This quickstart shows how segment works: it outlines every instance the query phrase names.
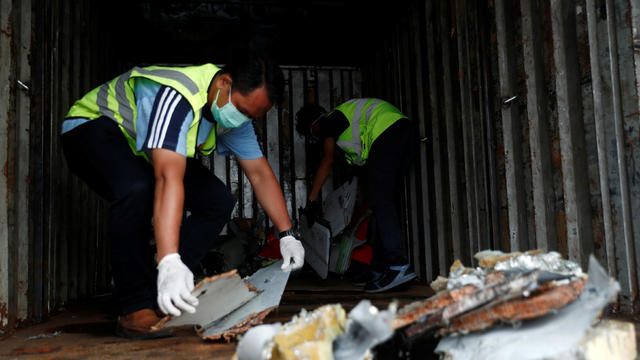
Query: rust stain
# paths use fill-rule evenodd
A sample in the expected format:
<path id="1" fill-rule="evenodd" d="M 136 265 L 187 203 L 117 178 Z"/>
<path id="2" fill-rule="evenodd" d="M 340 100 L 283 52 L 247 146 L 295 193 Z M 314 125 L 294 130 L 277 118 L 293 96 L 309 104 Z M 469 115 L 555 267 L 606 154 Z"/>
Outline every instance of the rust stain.
<path id="1" fill-rule="evenodd" d="M 263 323 L 265 317 L 272 311 L 277 307 L 271 307 L 259 313 L 251 314 L 248 318 L 224 332 L 216 334 L 209 336 L 203 336 L 203 332 L 199 335 L 206 340 L 217 340 L 221 338 L 224 339 L 225 343 L 230 343 L 238 334 L 242 334 L 249 330 L 252 327 Z"/>
<path id="2" fill-rule="evenodd" d="M 564 258 L 568 258 L 567 239 L 567 234 L 566 213 L 561 210 L 556 213 L 556 222 L 558 238 L 558 252 L 560 252 Z"/>
<path id="3" fill-rule="evenodd" d="M 510 240 L 509 231 L 510 233 L 509 224 L 509 220 L 508 216 L 503 216 L 501 217 L 502 223 L 502 250 L 506 252 L 507 252 L 511 251 L 510 244 Z"/>
<path id="4" fill-rule="evenodd" d="M 8 307 L 7 303 L 3 302 L 1 303 L 0 304 L 0 326 L 5 320 L 8 321 L 9 317 L 8 311 Z"/>
<path id="5" fill-rule="evenodd" d="M 598 217 L 592 218 L 592 225 L 594 240 L 594 250 L 598 251 L 603 248 L 605 242 L 603 225 L 600 219 L 602 218 L 602 212 L 598 210 Z"/>
<path id="6" fill-rule="evenodd" d="M 444 335 L 460 331 L 465 332 L 482 330 L 490 326 L 499 321 L 514 321 L 530 319 L 545 315 L 551 311 L 561 308 L 578 298 L 584 287 L 586 280 L 583 278 L 568 284 L 548 288 L 544 288 L 531 296 L 526 298 L 519 298 L 496 305 L 482 308 L 461 316 L 454 318 L 448 328 L 441 329 L 437 334 Z"/>
<path id="7" fill-rule="evenodd" d="M 552 164 L 554 168 L 559 169 L 562 167 L 562 154 L 560 149 L 556 147 L 552 147 L 551 156 Z"/>
<path id="8" fill-rule="evenodd" d="M 469 295 L 477 289 L 474 285 L 467 285 L 460 288 L 447 291 L 425 300 L 412 303 L 407 305 L 401 309 L 395 319 L 393 320 L 392 327 L 396 329 L 406 326 L 415 322 L 424 316 L 435 312 L 442 308 L 447 306 Z"/>

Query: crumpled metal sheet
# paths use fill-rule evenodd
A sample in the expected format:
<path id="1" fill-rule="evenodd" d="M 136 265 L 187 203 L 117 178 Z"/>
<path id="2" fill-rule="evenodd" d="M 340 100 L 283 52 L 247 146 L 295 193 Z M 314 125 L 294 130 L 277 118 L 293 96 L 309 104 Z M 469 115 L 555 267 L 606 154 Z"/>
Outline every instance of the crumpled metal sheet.
<path id="1" fill-rule="evenodd" d="M 615 300 L 620 288 L 619 284 L 613 279 L 609 278 L 606 272 L 598 263 L 592 255 L 589 264 L 588 280 L 583 290 L 577 300 L 560 309 L 552 316 L 546 316 L 523 323 L 517 330 L 510 327 L 493 328 L 484 332 L 476 332 L 461 336 L 449 336 L 442 339 L 436 348 L 436 352 L 447 354 L 452 360 L 473 358 L 478 360 L 523 359 L 565 358 L 562 354 L 570 354 L 574 346 L 580 341 L 607 304 Z"/>
<path id="2" fill-rule="evenodd" d="M 448 326 L 438 331 L 438 335 L 445 335 L 453 333 L 466 333 L 474 331 L 483 330 L 497 323 L 508 323 L 515 324 L 519 321 L 536 318 L 563 307 L 578 298 L 582 291 L 587 280 L 583 278 L 579 278 L 567 284 L 557 285 L 550 284 L 528 297 L 519 298 L 497 304 L 492 304 L 454 318 L 450 322 Z"/>
<path id="3" fill-rule="evenodd" d="M 278 306 L 290 274 L 289 272 L 283 272 L 280 267 L 283 261 L 279 261 L 259 270 L 247 279 L 242 279 L 235 270 L 205 279 L 198 283 L 192 293 L 198 297 L 200 303 L 195 314 L 185 313 L 178 317 L 166 316 L 154 328 L 190 325 L 195 325 L 197 333 L 204 339 L 212 340 L 223 338 L 228 341 L 238 334 L 246 332 L 251 327 L 261 323 L 268 314 Z"/>
<path id="4" fill-rule="evenodd" d="M 440 309 L 449 305 L 469 295 L 477 289 L 474 285 L 468 285 L 460 288 L 446 291 L 425 300 L 414 302 L 405 306 L 399 310 L 393 321 L 392 325 L 394 329 L 398 329 L 413 323 L 417 321 L 421 318 L 430 314 L 434 313 Z"/>
<path id="5" fill-rule="evenodd" d="M 155 328 L 183 326 L 186 325 L 195 325 L 197 329 L 204 329 L 211 323 L 220 319 L 233 311 L 258 295 L 259 291 L 245 281 L 238 275 L 236 269 L 225 273 L 204 279 L 197 284 L 191 293 L 198 298 L 199 302 L 196 312 L 192 314 L 184 312 L 179 316 L 172 316 L 168 315 L 155 325 Z"/>
<path id="6" fill-rule="evenodd" d="M 258 290 L 259 294 L 229 314 L 215 322 L 210 324 L 201 334 L 202 339 L 214 340 L 223 337 L 227 340 L 240 333 L 243 333 L 253 326 L 262 323 L 262 320 L 274 309 L 279 305 L 283 293 L 289 278 L 291 272 L 283 272 L 280 268 L 282 261 L 279 261 L 269 266 L 261 269 L 248 278 L 247 282 Z"/>
<path id="7" fill-rule="evenodd" d="M 503 280 L 491 286 L 478 289 L 470 294 L 453 303 L 448 306 L 440 308 L 435 312 L 425 317 L 416 323 L 408 327 L 404 332 L 409 338 L 414 338 L 428 331 L 435 330 L 446 326 L 453 318 L 484 305 L 494 302 L 503 302 L 511 299 L 520 297 L 524 294 L 536 290 L 539 286 L 539 277 L 541 273 L 538 269 L 527 273 L 522 273 Z"/>
<path id="8" fill-rule="evenodd" d="M 519 270 L 524 271 L 536 269 L 561 274 L 568 275 L 581 276 L 583 272 L 580 266 L 574 262 L 562 258 L 562 256 L 557 252 L 552 252 L 536 254 L 523 254 L 519 256 L 510 258 L 506 260 L 498 262 L 494 265 L 494 270 L 500 271 L 513 270 Z"/>

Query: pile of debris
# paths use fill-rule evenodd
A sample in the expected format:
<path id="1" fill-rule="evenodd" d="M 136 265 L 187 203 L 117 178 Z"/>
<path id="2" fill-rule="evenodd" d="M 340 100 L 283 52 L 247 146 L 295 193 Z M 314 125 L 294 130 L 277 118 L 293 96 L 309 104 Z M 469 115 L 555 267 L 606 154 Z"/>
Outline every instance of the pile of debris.
<path id="1" fill-rule="evenodd" d="M 559 253 L 553 252 L 542 254 L 538 251 L 533 251 L 522 254 L 518 253 L 505 254 L 498 251 L 483 251 L 475 256 L 481 266 L 475 269 L 464 267 L 458 260 L 451 266 L 449 278 L 438 277 L 431 286 L 437 292 L 436 296 L 424 301 L 411 304 L 401 310 L 394 323 L 395 329 L 410 325 L 405 332 L 411 337 L 429 330 L 436 330 L 439 336 L 456 333 L 464 333 L 485 329 L 498 322 L 507 322 L 512 323 L 541 316 L 552 310 L 560 309 L 577 298 L 583 290 L 586 282 L 586 277 L 575 263 L 562 259 Z"/>
<path id="2" fill-rule="evenodd" d="M 430 285 L 439 293 L 428 299 L 408 305 L 400 310 L 394 320 L 393 327 L 409 343 L 432 338 L 441 338 L 434 351 L 447 359 L 599 359 L 603 353 L 609 359 L 636 359 L 636 344 L 633 324 L 609 321 L 596 323 L 606 305 L 615 301 L 620 288 L 617 282 L 609 277 L 592 255 L 587 276 L 576 263 L 564 259 L 556 252 L 542 253 L 538 251 L 507 254 L 495 251 L 483 251 L 474 255 L 480 266 L 474 269 L 465 267 L 457 261 L 451 266 L 449 278 L 440 277 Z"/>
<path id="3" fill-rule="evenodd" d="M 311 312 L 304 311 L 285 324 L 268 324 L 254 327 L 241 338 L 237 350 L 236 359 L 244 360 L 277 359 L 310 359 L 325 360 L 386 358 L 499 359 L 636 359 L 636 342 L 633 324 L 609 320 L 597 321 L 608 304 L 615 301 L 619 288 L 618 282 L 610 278 L 594 258 L 590 259 L 588 276 L 576 263 L 564 259 L 556 252 L 542 253 L 538 251 L 508 254 L 495 251 L 484 251 L 474 255 L 480 266 L 476 268 L 466 268 L 457 260 L 451 268 L 449 278 L 440 277 L 431 284 L 438 294 L 427 299 L 409 304 L 398 310 L 393 302 L 387 310 L 380 311 L 367 300 L 361 302 L 346 315 L 340 304 L 326 305 Z M 434 344 L 426 352 L 424 343 Z"/>
<path id="4" fill-rule="evenodd" d="M 556 252 L 503 253 L 496 251 L 482 251 L 474 256 L 480 266 L 470 269 L 457 261 L 451 266 L 449 277 L 439 277 L 430 285 L 437 293 L 432 297 L 409 304 L 399 309 L 394 301 L 386 309 L 380 310 L 364 299 L 347 314 L 340 304 L 324 305 L 312 311 L 303 310 L 286 323 L 261 324 L 267 315 L 278 306 L 289 276 L 280 270 L 280 263 L 276 262 L 244 279 L 233 271 L 200 281 L 193 293 L 201 300 L 197 313 L 163 319 L 156 327 L 195 325 L 199 335 L 207 340 L 224 339 L 229 341 L 242 333 L 235 358 L 242 360 L 283 359 L 342 360 L 379 358 L 422 359 L 436 358 L 447 359 L 635 359 L 637 354 L 633 323 L 599 319 L 609 303 L 614 303 L 621 286 L 605 272 L 592 255 L 587 275 L 576 263 L 564 259 Z"/>
<path id="5" fill-rule="evenodd" d="M 346 315 L 345 311 L 340 304 L 323 305 L 312 312 L 303 311 L 289 322 L 283 325 L 279 323 L 262 325 L 250 329 L 241 339 L 238 345 L 234 360 L 261 360 L 265 359 L 276 360 L 302 359 L 309 360 L 347 360 L 372 359 L 371 349 L 390 338 L 394 334 L 391 324 L 396 312 L 395 304 L 391 304 L 387 310 L 380 311 L 367 300 L 363 300 Z"/>

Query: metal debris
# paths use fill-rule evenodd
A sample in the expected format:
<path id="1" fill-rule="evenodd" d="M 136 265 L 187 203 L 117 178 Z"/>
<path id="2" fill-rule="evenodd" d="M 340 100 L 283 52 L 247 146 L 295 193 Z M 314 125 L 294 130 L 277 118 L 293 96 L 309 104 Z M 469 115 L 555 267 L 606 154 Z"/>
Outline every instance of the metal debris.
<path id="1" fill-rule="evenodd" d="M 396 312 L 396 306 L 393 302 L 387 310 L 380 311 L 367 300 L 363 300 L 349 312 L 345 332 L 333 341 L 333 359 L 338 360 L 360 360 L 365 358 L 374 346 L 387 340 L 393 335 L 392 320 Z"/>
<path id="2" fill-rule="evenodd" d="M 283 272 L 280 268 L 282 262 L 280 261 L 260 270 L 247 279 L 248 283 L 261 292 L 258 295 L 231 313 L 210 325 L 201 335 L 204 339 L 213 340 L 223 337 L 227 341 L 237 334 L 243 333 L 253 326 L 261 323 L 266 316 L 279 305 L 283 293 L 289 278 L 290 272 Z"/>
<path id="3" fill-rule="evenodd" d="M 582 270 L 580 266 L 574 262 L 563 259 L 558 252 L 547 252 L 549 253 L 533 254 L 523 254 L 519 256 L 510 258 L 496 263 L 494 269 L 499 271 L 519 269 L 520 270 L 530 270 L 537 269 L 550 272 L 569 275 L 578 276 L 582 276 Z"/>
<path id="4" fill-rule="evenodd" d="M 394 328 L 398 329 L 402 328 L 402 333 L 409 339 L 425 336 L 445 336 L 450 334 L 465 333 L 486 329 L 496 324 L 503 323 L 519 324 L 523 320 L 532 319 L 557 310 L 576 300 L 583 290 L 586 280 L 580 267 L 575 263 L 562 259 L 557 252 L 543 253 L 537 250 L 520 253 L 505 253 L 498 251 L 485 250 L 474 255 L 481 267 L 475 268 L 466 267 L 458 260 L 451 266 L 448 278 L 439 278 L 431 287 L 448 289 L 427 300 L 411 304 L 400 310 L 394 322 Z"/>
<path id="5" fill-rule="evenodd" d="M 547 316 L 531 321 L 525 322 L 517 329 L 506 327 L 494 328 L 485 332 L 476 332 L 461 336 L 450 336 L 443 338 L 437 346 L 436 351 L 447 355 L 451 360 L 472 358 L 477 359 L 576 359 L 573 354 L 574 348 L 585 335 L 599 316 L 606 305 L 615 300 L 620 288 L 619 284 L 609 277 L 592 255 L 589 264 L 589 274 L 587 283 L 577 300 L 560 309 L 552 316 Z"/>
<path id="6" fill-rule="evenodd" d="M 286 324 L 282 325 L 280 323 L 261 325 L 252 329 L 240 339 L 234 359 L 247 360 L 283 360 L 298 359 L 321 360 L 359 360 L 372 358 L 371 349 L 378 344 L 384 342 L 393 335 L 392 320 L 396 313 L 397 306 L 394 302 L 385 310 L 380 311 L 367 300 L 363 300 L 346 315 L 340 304 L 324 305 L 311 312 L 303 311 Z"/>
<path id="7" fill-rule="evenodd" d="M 194 325 L 199 335 L 206 339 L 212 340 L 222 338 L 228 341 L 238 334 L 243 333 L 253 326 L 261 323 L 268 313 L 275 309 L 279 303 L 290 273 L 280 270 L 281 262 L 280 261 L 258 271 L 246 280 L 241 279 L 235 270 L 202 280 L 193 291 L 200 303 L 195 314 L 185 313 L 177 317 L 167 316 L 154 326 L 156 328 L 189 325 Z"/>

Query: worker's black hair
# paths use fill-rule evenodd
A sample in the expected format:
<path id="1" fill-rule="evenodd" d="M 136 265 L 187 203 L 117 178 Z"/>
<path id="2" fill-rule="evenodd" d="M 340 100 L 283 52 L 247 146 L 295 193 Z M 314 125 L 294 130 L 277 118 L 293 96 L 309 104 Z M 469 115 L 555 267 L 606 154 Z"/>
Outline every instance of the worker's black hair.
<path id="1" fill-rule="evenodd" d="M 269 99 L 274 104 L 280 104 L 282 97 L 284 86 L 284 77 L 280 68 L 272 58 L 266 53 L 258 53 L 251 51 L 238 53 L 222 68 L 222 73 L 227 73 L 231 76 L 233 83 L 233 89 L 240 91 L 244 96 L 265 84 Z"/>
<path id="2" fill-rule="evenodd" d="M 310 135 L 310 126 L 313 122 L 326 114 L 326 110 L 322 107 L 318 105 L 314 104 L 305 104 L 296 114 L 296 129 L 301 135 L 306 136 Z"/>

